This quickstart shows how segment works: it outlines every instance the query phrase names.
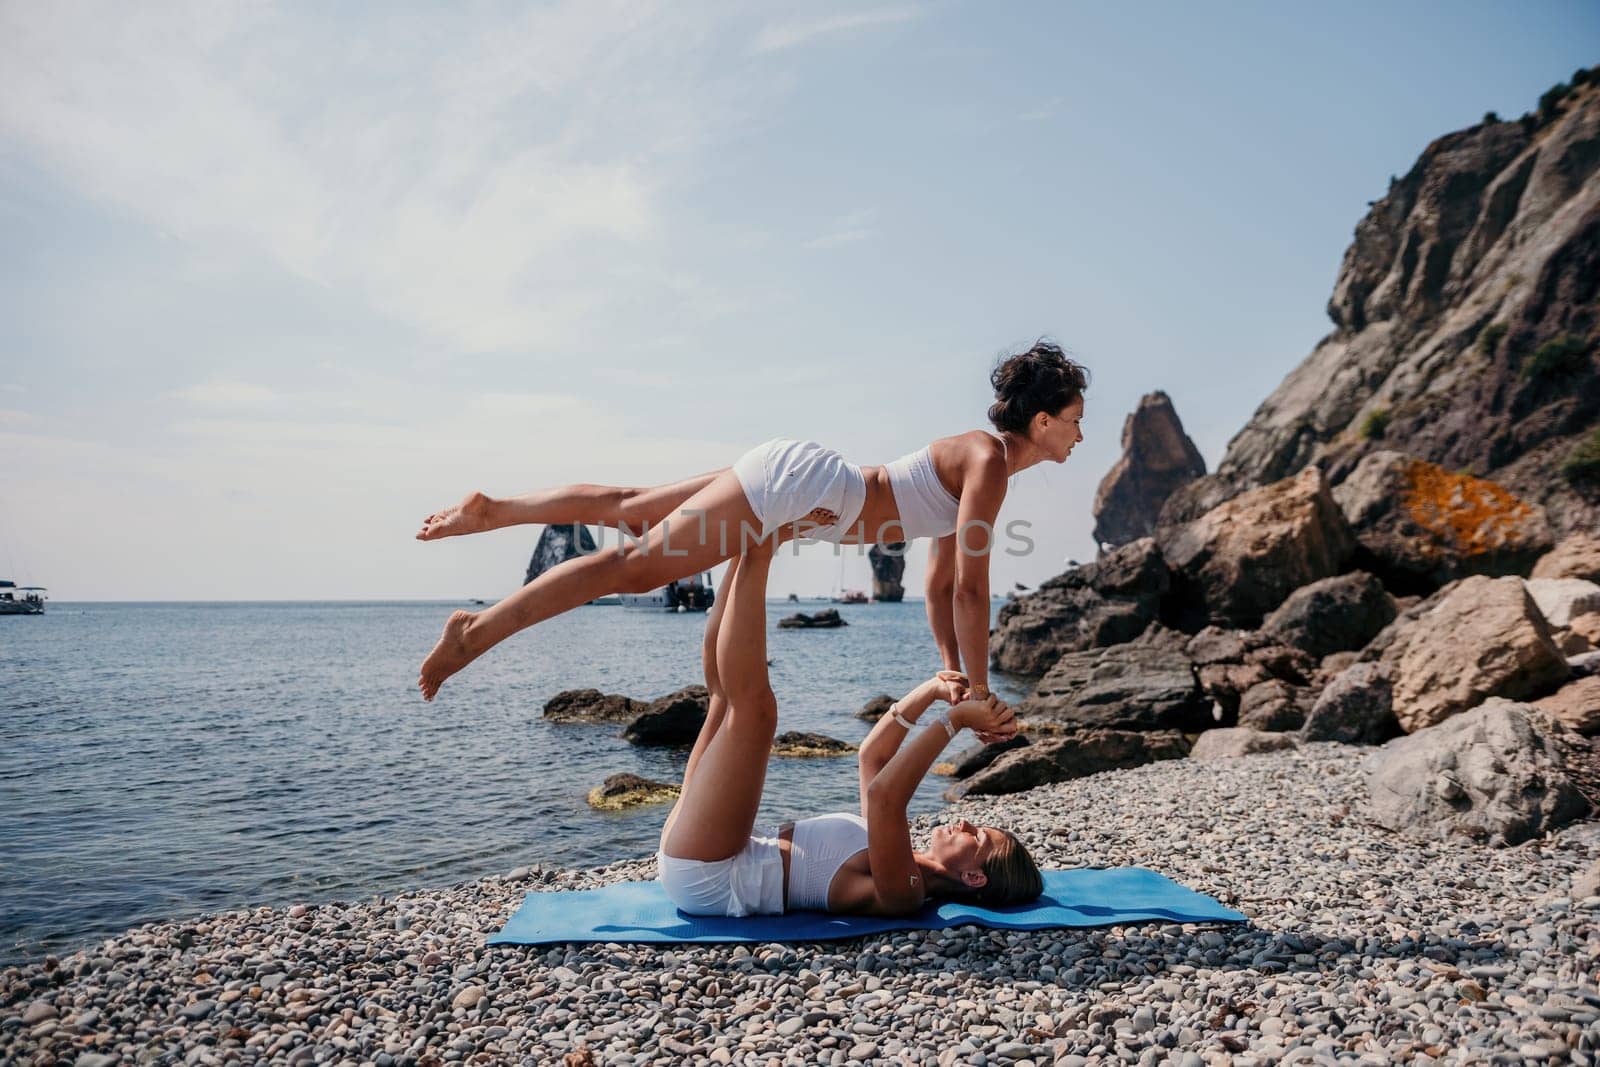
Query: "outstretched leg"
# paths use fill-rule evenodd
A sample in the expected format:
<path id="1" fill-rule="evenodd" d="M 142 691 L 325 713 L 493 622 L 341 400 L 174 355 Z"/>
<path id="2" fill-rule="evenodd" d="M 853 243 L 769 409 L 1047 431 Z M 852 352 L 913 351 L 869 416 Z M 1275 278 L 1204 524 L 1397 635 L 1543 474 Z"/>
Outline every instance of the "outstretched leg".
<path id="1" fill-rule="evenodd" d="M 496 529 L 519 524 L 583 524 L 616 527 L 623 524 L 632 530 L 641 530 L 644 524 L 654 525 L 673 513 L 695 493 L 709 485 L 720 469 L 677 482 L 650 487 L 625 487 L 578 483 L 507 498 L 492 498 L 480 492 L 469 493 L 460 503 L 437 511 L 424 519 L 415 539 L 427 541 Z"/>
<path id="2" fill-rule="evenodd" d="M 678 858 L 715 862 L 737 854 L 749 839 L 758 811 L 777 720 L 776 700 L 770 687 L 766 663 L 766 587 L 774 545 L 770 541 L 746 551 L 729 590 L 726 615 L 716 633 L 716 674 L 726 697 L 726 711 L 719 727 L 711 735 L 692 774 L 687 775 L 671 824 L 663 836 L 663 852 Z"/>
<path id="3" fill-rule="evenodd" d="M 608 593 L 650 591 L 671 581 L 706 570 L 742 551 L 760 525 L 732 469 L 717 473 L 706 486 L 689 497 L 677 513 L 652 526 L 642 544 L 631 542 L 567 561 L 551 569 L 500 602 L 478 613 L 458 611 L 450 617 L 438 642 L 421 667 L 418 684 L 425 699 L 431 699 L 445 680 L 479 655 L 513 633 Z"/>

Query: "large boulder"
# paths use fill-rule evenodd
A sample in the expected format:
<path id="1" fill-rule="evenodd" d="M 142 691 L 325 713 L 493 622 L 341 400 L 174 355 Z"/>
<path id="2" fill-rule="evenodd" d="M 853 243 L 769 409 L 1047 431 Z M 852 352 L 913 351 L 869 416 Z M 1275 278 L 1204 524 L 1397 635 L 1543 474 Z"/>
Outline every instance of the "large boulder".
<path id="1" fill-rule="evenodd" d="M 1391 682 L 1379 662 L 1354 663 L 1332 680 L 1322 691 L 1313 705 L 1300 731 L 1301 738 L 1308 741 L 1335 741 L 1354 744 L 1377 744 L 1389 740 L 1402 732 L 1394 714 Z"/>
<path id="2" fill-rule="evenodd" d="M 1303 724 L 1314 695 L 1306 688 L 1294 685 L 1277 678 L 1272 678 L 1253 686 L 1241 695 L 1238 713 L 1238 726 L 1264 732 L 1280 732 L 1298 730 Z"/>
<path id="3" fill-rule="evenodd" d="M 960 779 L 966 779 L 986 768 L 1007 752 L 1020 748 L 1028 747 L 1032 742 L 1028 736 L 1022 733 L 1018 733 L 1008 740 L 992 744 L 976 746 L 958 755 L 951 765 L 951 776 Z"/>
<path id="4" fill-rule="evenodd" d="M 1173 575 L 1172 612 L 1188 628 L 1208 622 L 1253 628 L 1297 588 L 1339 573 L 1354 549 L 1354 539 L 1319 470 L 1309 467 L 1297 475 L 1241 494 L 1191 522 L 1158 530 L 1156 542 Z"/>
<path id="5" fill-rule="evenodd" d="M 1573 578 L 1537 578 L 1528 580 L 1525 585 L 1530 595 L 1550 626 L 1563 629 L 1570 628 L 1577 617 L 1600 613 L 1600 584 L 1588 580 Z"/>
<path id="6" fill-rule="evenodd" d="M 561 691 L 544 705 L 543 715 L 546 719 L 559 722 L 629 722 L 646 709 L 647 703 L 619 694 L 606 694 L 592 688 Z"/>
<path id="7" fill-rule="evenodd" d="M 1124 546 L 1095 561 L 1047 580 L 1037 590 L 1003 604 L 990 639 L 990 658 L 997 669 L 1019 674 L 1038 675 L 1046 671 L 1062 653 L 1109 646 L 1132 640 L 1144 632 L 1157 615 L 1161 599 L 1170 586 L 1167 568 L 1153 539 L 1144 538 Z"/>
<path id="8" fill-rule="evenodd" d="M 1319 659 L 1337 652 L 1360 649 L 1396 617 L 1395 603 L 1377 578 L 1365 572 L 1355 572 L 1314 582 L 1293 592 L 1263 623 L 1262 630 L 1283 644 L 1300 649 Z"/>
<path id="9" fill-rule="evenodd" d="M 1374 572 L 1390 587 L 1409 592 L 1428 592 L 1451 580 L 1468 575 L 1526 575 L 1541 555 L 1550 549 L 1554 537 L 1543 508 L 1517 498 L 1500 485 L 1390 450 L 1368 454 L 1333 493 L 1359 542 L 1358 564 Z"/>
<path id="10" fill-rule="evenodd" d="M 1123 455 L 1102 480 L 1096 493 L 1093 509 L 1095 520 L 1093 535 L 1098 544 L 1119 546 L 1152 534 L 1164 503 L 1175 490 L 1206 473 L 1205 462 L 1193 442 L 1187 435 L 1166 393 L 1158 391 L 1144 395 L 1137 409 L 1126 418 L 1122 433 Z"/>
<path id="11" fill-rule="evenodd" d="M 1515 845 L 1587 814 L 1590 805 L 1563 768 L 1560 745 L 1548 732 L 1558 728 L 1533 708 L 1503 699 L 1493 699 L 1445 722 L 1389 742 L 1367 759 L 1366 768 L 1372 820 L 1391 830 L 1432 840 L 1459 837 L 1501 845 Z"/>
<path id="12" fill-rule="evenodd" d="M 1534 702 L 1537 707 L 1550 714 L 1568 728 L 1585 736 L 1600 734 L 1600 676 L 1589 676 L 1571 680 L 1555 693 Z"/>
<path id="13" fill-rule="evenodd" d="M 1026 747 L 1005 753 L 984 770 L 947 791 L 945 797 L 954 800 L 966 795 L 996 795 L 1020 792 L 1037 786 L 1075 779 L 1103 771 L 1136 766 L 1162 759 L 1184 758 L 1188 748 L 1178 731 L 1130 731 L 1107 729 L 1088 729 L 1040 739 Z"/>
<path id="14" fill-rule="evenodd" d="M 1536 563 L 1531 573 L 1531 578 L 1576 578 L 1600 583 L 1600 536 L 1578 532 L 1563 540 Z"/>
<path id="15" fill-rule="evenodd" d="M 680 747 L 689 746 L 694 743 L 708 713 L 709 693 L 704 685 L 692 685 L 651 702 L 625 730 L 622 737 L 630 743 L 641 746 Z"/>
<path id="16" fill-rule="evenodd" d="M 1292 734 L 1277 732 L 1266 732 L 1242 727 L 1212 729 L 1200 734 L 1190 752 L 1190 758 L 1201 760 L 1232 758 L 1258 753 L 1279 751 L 1298 747 L 1299 743 Z"/>
<path id="17" fill-rule="evenodd" d="M 1474 576 L 1463 580 L 1428 611 L 1411 621 L 1384 652 L 1381 662 L 1393 681 L 1394 712 L 1402 728 L 1409 733 L 1433 726 L 1494 696 L 1516 699 L 1540 695 L 1567 677 L 1570 668 L 1552 640 L 1549 627 L 1519 578 Z"/>
<path id="18" fill-rule="evenodd" d="M 1199 689 L 1191 663 L 1180 650 L 1131 644 L 1106 649 L 1065 653 L 1022 702 L 1018 714 L 1025 720 L 1037 720 L 1073 726 L 1096 726 L 1140 730 L 1174 729 L 1193 732 L 1212 724 L 1208 702 Z"/>

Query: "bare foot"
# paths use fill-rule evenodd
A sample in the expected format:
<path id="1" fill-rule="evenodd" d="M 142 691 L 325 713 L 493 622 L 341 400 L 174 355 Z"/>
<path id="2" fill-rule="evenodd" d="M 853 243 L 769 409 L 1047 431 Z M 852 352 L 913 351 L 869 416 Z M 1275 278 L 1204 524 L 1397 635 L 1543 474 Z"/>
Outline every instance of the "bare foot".
<path id="1" fill-rule="evenodd" d="M 455 612 L 449 617 L 439 640 L 420 668 L 418 686 L 425 700 L 431 701 L 445 680 L 476 658 L 476 654 L 468 649 L 465 638 L 468 628 L 475 617 L 473 613 L 462 610 Z"/>
<path id="2" fill-rule="evenodd" d="M 488 521 L 489 515 L 490 498 L 480 492 L 471 492 L 459 504 L 443 509 L 428 516 L 416 536 L 417 540 L 428 541 L 453 536 L 476 533 L 490 528 Z"/>

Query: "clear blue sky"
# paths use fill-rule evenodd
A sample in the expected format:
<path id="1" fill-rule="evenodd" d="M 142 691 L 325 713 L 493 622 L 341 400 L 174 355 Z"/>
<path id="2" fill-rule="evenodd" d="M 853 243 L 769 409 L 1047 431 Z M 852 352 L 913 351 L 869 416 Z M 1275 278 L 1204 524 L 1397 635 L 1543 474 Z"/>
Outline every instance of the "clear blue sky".
<path id="1" fill-rule="evenodd" d="M 564 482 L 653 483 L 724 465 L 773 434 L 810 437 L 872 464 L 981 423 L 994 356 L 1047 333 L 1092 367 L 1084 443 L 1067 464 L 1018 477 L 1001 518 L 1032 523 L 1035 553 L 996 561 L 994 587 L 1035 583 L 1089 554 L 1093 488 L 1117 456 L 1121 421 L 1145 390 L 1166 389 L 1208 461 L 1330 326 L 1323 310 L 1356 221 L 1431 140 L 1494 111 L 1512 119 L 1600 52 L 1600 5 L 1588 3 L 901 5 L 573 4 L 281 6 L 0 4 L 0 521 L 0 564 L 68 599 L 496 596 L 515 586 L 534 536 L 524 530 L 422 546 L 410 538 L 421 516 L 473 487 L 503 493 Z M 828 592 L 841 570 L 825 545 L 778 563 L 771 592 Z M 846 584 L 865 585 L 866 562 L 848 558 Z"/>

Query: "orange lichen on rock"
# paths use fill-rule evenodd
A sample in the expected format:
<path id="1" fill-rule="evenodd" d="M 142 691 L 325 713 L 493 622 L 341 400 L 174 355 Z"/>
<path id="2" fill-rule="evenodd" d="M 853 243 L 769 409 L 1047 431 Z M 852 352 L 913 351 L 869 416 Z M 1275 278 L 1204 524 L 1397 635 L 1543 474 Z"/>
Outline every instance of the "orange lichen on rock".
<path id="1" fill-rule="evenodd" d="M 1469 557 L 1516 545 L 1527 538 L 1530 525 L 1538 522 L 1538 516 L 1532 506 L 1521 500 L 1496 483 L 1465 474 L 1449 472 L 1432 463 L 1416 459 L 1405 468 L 1404 506 L 1411 520 L 1424 529 L 1450 543 L 1457 553 Z"/>

